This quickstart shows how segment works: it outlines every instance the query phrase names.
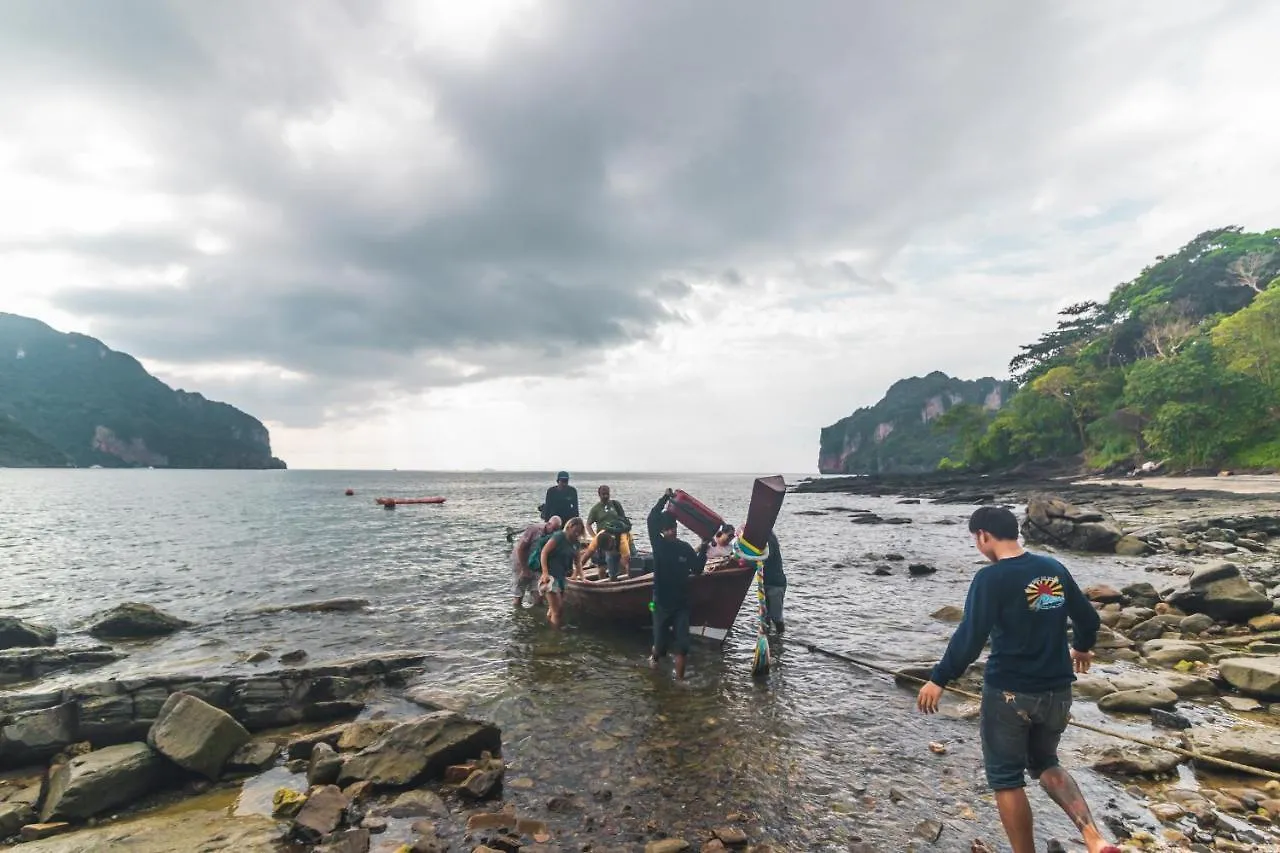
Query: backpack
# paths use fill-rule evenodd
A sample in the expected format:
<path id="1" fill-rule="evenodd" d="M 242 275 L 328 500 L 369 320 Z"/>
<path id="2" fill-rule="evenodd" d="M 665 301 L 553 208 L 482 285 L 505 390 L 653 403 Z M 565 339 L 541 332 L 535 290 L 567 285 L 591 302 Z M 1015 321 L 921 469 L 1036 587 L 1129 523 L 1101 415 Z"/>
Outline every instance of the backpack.
<path id="1" fill-rule="evenodd" d="M 610 505 L 617 517 L 616 521 L 613 519 L 603 522 L 600 527 L 610 533 L 617 535 L 630 532 L 632 528 L 630 520 L 623 514 L 621 504 L 617 501 L 611 500 Z"/>
<path id="2" fill-rule="evenodd" d="M 541 571 L 541 553 L 547 542 L 555 535 L 553 534 L 544 534 L 535 539 L 530 549 L 526 562 L 527 568 L 536 573 Z"/>

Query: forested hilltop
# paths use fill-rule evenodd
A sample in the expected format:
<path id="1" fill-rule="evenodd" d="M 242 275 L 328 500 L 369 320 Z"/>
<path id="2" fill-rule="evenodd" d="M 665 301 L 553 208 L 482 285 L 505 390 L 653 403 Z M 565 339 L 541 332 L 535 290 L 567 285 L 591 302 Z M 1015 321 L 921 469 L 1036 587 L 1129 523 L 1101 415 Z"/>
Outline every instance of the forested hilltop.
<path id="1" fill-rule="evenodd" d="M 1227 466 L 1245 469 L 1280 469 L 1280 237 L 1280 229 L 1255 234 L 1233 226 L 1200 234 L 1175 254 L 1160 257 L 1131 281 L 1117 286 L 1105 302 L 1081 302 L 1063 310 L 1056 328 L 1020 350 L 1009 366 L 1018 391 L 995 413 L 973 404 L 956 405 L 934 423 L 958 437 L 955 451 L 941 466 L 984 471 L 1011 468 L 1025 462 L 1081 456 L 1091 469 L 1109 470 L 1157 460 L 1179 470 Z"/>
<path id="2" fill-rule="evenodd" d="M 68 466 L 208 468 L 284 468 L 284 462 L 272 456 L 268 429 L 257 419 L 227 404 L 208 400 L 201 395 L 173 389 L 148 373 L 137 360 L 85 335 L 60 333 L 38 320 L 0 312 L 0 467 L 61 467 Z"/>

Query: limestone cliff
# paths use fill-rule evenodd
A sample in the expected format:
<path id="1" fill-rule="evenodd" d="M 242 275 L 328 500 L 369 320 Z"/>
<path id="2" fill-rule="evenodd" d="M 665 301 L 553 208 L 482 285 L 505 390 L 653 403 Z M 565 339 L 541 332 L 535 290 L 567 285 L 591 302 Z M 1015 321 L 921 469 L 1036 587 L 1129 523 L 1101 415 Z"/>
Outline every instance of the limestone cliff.
<path id="1" fill-rule="evenodd" d="M 901 380 L 890 387 L 884 398 L 873 406 L 859 409 L 849 416 L 821 430 L 819 469 L 822 474 L 913 473 L 934 470 L 955 445 L 955 435 L 934 428 L 932 422 L 953 406 L 962 403 L 973 403 L 991 410 L 999 409 L 1010 394 L 1010 384 L 991 378 L 969 381 L 952 378 L 941 372 L 934 372 L 925 376 Z"/>
<path id="2" fill-rule="evenodd" d="M 227 404 L 205 399 L 202 395 L 173 389 L 149 374 L 137 360 L 85 335 L 61 333 L 34 319 L 0 312 L 0 465 L 15 467 L 80 466 L 206 468 L 284 468 L 284 463 L 272 456 L 268 429 L 257 419 Z"/>

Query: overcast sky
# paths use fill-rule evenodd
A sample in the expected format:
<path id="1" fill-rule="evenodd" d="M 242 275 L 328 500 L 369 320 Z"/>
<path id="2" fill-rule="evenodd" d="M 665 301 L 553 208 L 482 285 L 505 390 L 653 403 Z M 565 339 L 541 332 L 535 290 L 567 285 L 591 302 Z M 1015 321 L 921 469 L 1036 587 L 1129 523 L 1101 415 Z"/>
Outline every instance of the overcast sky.
<path id="1" fill-rule="evenodd" d="M 0 306 L 130 351 L 168 383 L 240 406 L 269 424 L 276 452 L 295 467 L 814 471 L 819 428 L 877 400 L 895 379 L 938 369 L 967 378 L 1004 374 L 1016 348 L 1050 326 L 1059 307 L 1104 293 L 1205 228 L 1280 226 L 1274 38 L 1280 31 L 1280 4 L 1266 0 L 983 0 L 975 3 L 454 0 L 258 0 L 206 2 L 8 0 L 0 8 Z"/>

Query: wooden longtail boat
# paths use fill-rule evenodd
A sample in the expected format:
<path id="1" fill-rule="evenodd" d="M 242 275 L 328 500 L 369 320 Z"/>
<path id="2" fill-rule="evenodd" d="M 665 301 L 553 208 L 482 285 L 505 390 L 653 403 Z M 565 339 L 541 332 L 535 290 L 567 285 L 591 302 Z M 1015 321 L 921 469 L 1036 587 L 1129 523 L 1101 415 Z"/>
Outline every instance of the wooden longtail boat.
<path id="1" fill-rule="evenodd" d="M 586 581 L 568 580 L 565 595 L 566 613 L 570 619 L 603 622 L 626 628 L 642 628 L 651 625 L 650 602 L 652 598 L 653 576 L 651 572 L 617 580 L 595 580 L 604 570 L 588 568 L 585 573 Z M 723 643 L 736 619 L 755 575 L 754 565 L 741 566 L 737 560 L 710 567 L 701 575 L 690 578 L 689 591 L 692 601 L 690 620 L 690 635 Z"/>

